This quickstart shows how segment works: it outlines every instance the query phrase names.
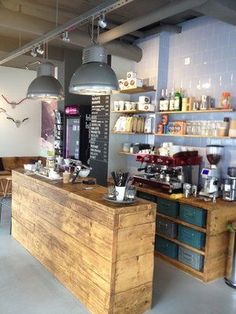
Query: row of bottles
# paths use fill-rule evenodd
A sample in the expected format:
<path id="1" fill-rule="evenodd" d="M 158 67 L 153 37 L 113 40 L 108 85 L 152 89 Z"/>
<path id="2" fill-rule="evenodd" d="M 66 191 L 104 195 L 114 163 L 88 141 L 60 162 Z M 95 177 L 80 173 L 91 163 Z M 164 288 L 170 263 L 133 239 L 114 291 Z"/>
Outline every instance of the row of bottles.
<path id="1" fill-rule="evenodd" d="M 162 89 L 161 92 L 161 97 L 159 103 L 159 111 L 181 111 L 182 109 L 182 95 L 181 91 L 178 90 L 176 91 L 175 92 L 173 88 L 170 94 L 168 92 L 167 88 L 166 90 Z"/>

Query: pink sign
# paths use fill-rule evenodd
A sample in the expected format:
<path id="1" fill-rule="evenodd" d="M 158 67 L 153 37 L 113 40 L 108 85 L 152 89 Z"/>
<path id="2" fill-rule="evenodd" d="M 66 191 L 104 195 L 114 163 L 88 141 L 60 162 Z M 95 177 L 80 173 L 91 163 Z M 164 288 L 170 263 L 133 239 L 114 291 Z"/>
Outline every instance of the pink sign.
<path id="1" fill-rule="evenodd" d="M 77 115 L 79 114 L 79 110 L 77 106 L 67 106 L 65 109 L 66 116 L 67 115 Z"/>

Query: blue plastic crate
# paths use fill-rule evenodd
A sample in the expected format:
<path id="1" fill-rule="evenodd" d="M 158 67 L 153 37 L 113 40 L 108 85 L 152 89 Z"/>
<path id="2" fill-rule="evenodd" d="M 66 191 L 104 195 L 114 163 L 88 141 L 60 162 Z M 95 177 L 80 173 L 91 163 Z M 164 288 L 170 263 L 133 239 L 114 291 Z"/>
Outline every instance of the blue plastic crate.
<path id="1" fill-rule="evenodd" d="M 162 198 L 157 197 L 157 211 L 165 215 L 170 216 L 176 218 L 178 216 L 179 212 L 179 203 L 177 202 Z"/>
<path id="2" fill-rule="evenodd" d="M 161 218 L 162 217 L 157 217 L 156 225 L 156 229 L 157 233 L 165 235 L 168 237 L 172 238 L 176 238 L 177 236 L 177 230 L 178 226 L 177 223 L 175 223 L 167 219 Z"/>
<path id="3" fill-rule="evenodd" d="M 178 240 L 191 246 L 198 249 L 202 249 L 204 247 L 205 243 L 205 234 L 191 228 L 180 225 L 178 227 Z"/>
<path id="4" fill-rule="evenodd" d="M 179 217 L 182 220 L 189 223 L 200 227 L 204 227 L 206 224 L 206 210 L 188 205 L 184 204 L 180 204 Z"/>
<path id="5" fill-rule="evenodd" d="M 201 271 L 203 267 L 204 258 L 203 256 L 188 249 L 180 246 L 179 245 L 178 260 L 187 265 L 199 271 Z"/>
<path id="6" fill-rule="evenodd" d="M 137 196 L 140 198 L 156 203 L 156 196 L 149 194 L 144 192 L 138 191 Z"/>
<path id="7" fill-rule="evenodd" d="M 178 255 L 178 248 L 177 244 L 173 243 L 172 242 L 165 239 L 159 236 L 156 237 L 156 242 L 155 247 L 157 251 L 165 255 L 174 259 L 177 259 Z"/>

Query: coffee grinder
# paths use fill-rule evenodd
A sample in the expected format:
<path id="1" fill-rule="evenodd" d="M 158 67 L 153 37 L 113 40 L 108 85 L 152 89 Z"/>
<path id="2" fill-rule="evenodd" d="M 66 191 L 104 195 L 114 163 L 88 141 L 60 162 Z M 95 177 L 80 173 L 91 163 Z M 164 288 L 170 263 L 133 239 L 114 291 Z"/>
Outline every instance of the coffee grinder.
<path id="1" fill-rule="evenodd" d="M 210 166 L 202 169 L 201 174 L 201 176 L 204 180 L 204 186 L 202 190 L 200 191 L 199 195 L 202 196 L 206 197 L 213 198 L 213 199 L 219 196 L 220 186 L 220 178 L 221 178 L 219 169 L 217 166 L 221 159 L 223 154 L 223 150 L 224 146 L 218 145 L 207 145 L 206 148 L 206 156 Z"/>
<path id="2" fill-rule="evenodd" d="M 224 179 L 223 182 L 222 187 L 223 199 L 227 201 L 235 201 L 236 199 L 236 167 L 228 167 L 228 171 L 227 172 L 228 178 Z"/>

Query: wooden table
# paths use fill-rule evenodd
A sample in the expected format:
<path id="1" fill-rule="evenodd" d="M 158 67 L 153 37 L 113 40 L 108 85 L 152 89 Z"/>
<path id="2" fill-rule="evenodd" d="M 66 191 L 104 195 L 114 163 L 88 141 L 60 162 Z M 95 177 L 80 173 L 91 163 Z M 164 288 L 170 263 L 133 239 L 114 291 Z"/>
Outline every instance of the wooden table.
<path id="1" fill-rule="evenodd" d="M 12 235 L 16 239 L 72 292 L 76 295 L 85 306 L 93 313 L 99 313 L 141 314 L 151 307 L 154 258 L 155 217 L 155 205 L 147 201 L 139 200 L 134 205 L 126 206 L 115 206 L 102 199 L 107 189 L 100 186 L 93 186 L 93 190 L 86 190 L 84 184 L 64 184 L 60 182 L 55 182 L 35 176 L 28 176 L 19 170 L 13 172 L 12 217 Z"/>

